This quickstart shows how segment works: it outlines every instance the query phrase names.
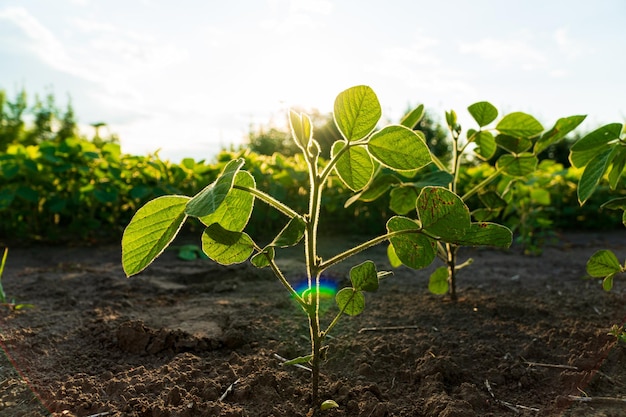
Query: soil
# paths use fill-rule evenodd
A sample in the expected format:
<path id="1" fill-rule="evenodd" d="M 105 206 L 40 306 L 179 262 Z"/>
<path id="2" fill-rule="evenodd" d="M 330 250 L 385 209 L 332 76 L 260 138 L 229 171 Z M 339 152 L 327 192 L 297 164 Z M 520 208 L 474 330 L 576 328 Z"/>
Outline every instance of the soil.
<path id="1" fill-rule="evenodd" d="M 100 247 L 35 247 L 11 249 L 2 283 L 7 294 L 35 307 L 18 311 L 0 309 L 0 342 L 5 355 L 0 355 L 0 416 L 108 417 L 131 416 L 306 416 L 309 409 L 310 372 L 293 366 L 283 366 L 278 356 L 291 359 L 308 353 L 308 327 L 304 314 L 269 271 L 244 264 L 226 267 L 206 260 L 182 261 L 175 251 L 167 251 L 141 274 L 128 280 L 121 269 L 119 244 Z M 461 261 L 471 256 L 475 263 L 459 272 L 459 302 L 427 292 L 427 278 L 432 268 L 420 271 L 400 268 L 383 280 L 377 293 L 366 295 L 366 310 L 357 317 L 344 317 L 332 333 L 322 372 L 321 397 L 335 400 L 340 407 L 322 413 L 326 416 L 432 416 L 455 417 L 488 416 L 626 416 L 626 345 L 606 333 L 613 324 L 623 324 L 626 318 L 626 279 L 616 279 L 614 290 L 604 293 L 598 281 L 584 280 L 586 259 L 597 249 L 613 249 L 621 259 L 626 259 L 626 233 L 622 230 L 610 233 L 566 233 L 536 257 L 524 256 L 520 247 L 505 250 L 470 248 L 460 251 Z M 389 269 L 384 247 L 377 247 L 329 271 L 328 278 L 344 286 L 349 267 L 365 259 L 373 259 L 380 270 Z M 279 263 L 291 281 L 302 280 L 303 264 L 298 260 L 299 248 L 278 252 Z M 326 257 L 361 241 L 358 236 L 324 241 Z M 328 321 L 336 311 L 331 300 L 325 300 L 322 314 Z"/>

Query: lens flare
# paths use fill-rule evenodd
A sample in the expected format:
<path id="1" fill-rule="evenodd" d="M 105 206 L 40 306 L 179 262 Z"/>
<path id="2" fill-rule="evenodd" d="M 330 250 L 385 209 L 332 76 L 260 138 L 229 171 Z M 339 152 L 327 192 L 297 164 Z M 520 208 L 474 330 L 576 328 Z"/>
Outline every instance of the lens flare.
<path id="1" fill-rule="evenodd" d="M 321 299 L 333 299 L 337 291 L 338 283 L 334 279 L 327 277 L 321 276 L 320 281 L 319 290 Z M 301 297 L 308 289 L 308 284 L 307 280 L 301 280 L 294 285 L 295 290 Z"/>

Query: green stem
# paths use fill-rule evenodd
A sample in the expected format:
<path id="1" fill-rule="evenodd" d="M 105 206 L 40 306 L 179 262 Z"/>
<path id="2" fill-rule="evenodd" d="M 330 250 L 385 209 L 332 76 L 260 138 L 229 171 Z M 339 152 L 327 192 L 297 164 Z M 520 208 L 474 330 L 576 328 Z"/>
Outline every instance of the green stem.
<path id="1" fill-rule="evenodd" d="M 452 301 L 456 302 L 458 298 L 456 292 L 456 274 L 457 270 L 456 266 L 458 246 L 447 243 L 446 245 L 446 249 L 448 253 L 448 259 L 447 263 L 448 269 L 448 274 L 449 294 Z"/>
<path id="2" fill-rule="evenodd" d="M 422 229 L 407 229 L 398 231 L 390 232 L 372 239 L 334 256 L 334 257 L 320 263 L 319 268 L 320 272 L 322 272 L 336 264 L 340 263 L 349 257 L 353 256 L 369 248 L 377 245 L 395 236 L 403 235 L 404 234 L 419 233 L 423 234 L 431 238 L 436 239 L 436 237 L 430 235 Z"/>
<path id="3" fill-rule="evenodd" d="M 354 143 L 347 143 L 337 154 L 333 156 L 325 167 L 320 175 L 319 180 L 320 183 L 323 184 L 332 171 L 332 170 L 343 153 L 347 152 L 352 146 L 360 145 L 365 147 L 366 142 L 356 142 Z"/>
<path id="4" fill-rule="evenodd" d="M 291 295 L 306 312 L 308 305 L 304 300 L 295 290 L 291 284 L 289 283 L 276 263 L 276 262 L 267 255 L 265 255 L 269 262 L 270 267 L 283 286 L 288 290 Z"/>
<path id="5" fill-rule="evenodd" d="M 465 194 L 462 198 L 464 202 L 466 201 L 475 194 L 500 175 L 503 170 L 503 168 L 497 168 L 493 173 L 478 184 Z"/>
<path id="6" fill-rule="evenodd" d="M 458 142 L 459 138 L 457 134 L 453 131 L 452 133 L 453 139 L 453 164 L 452 168 L 453 180 L 450 186 L 450 190 L 456 194 L 457 192 L 457 187 L 460 171 L 459 166 L 460 168 L 460 161 L 463 153 L 459 151 L 459 146 Z"/>
<path id="7" fill-rule="evenodd" d="M 6 296 L 3 289 L 2 284 L 2 277 L 4 270 L 8 253 L 8 246 L 4 251 L 0 265 L 0 303 L 4 304 L 5 302 L 6 304 Z"/>
<path id="8" fill-rule="evenodd" d="M 308 167 L 310 184 L 309 212 L 306 219 L 305 240 L 305 253 L 307 274 L 309 293 L 309 297 L 306 310 L 309 320 L 312 360 L 311 358 L 312 380 L 312 407 L 316 410 L 319 405 L 319 391 L 320 357 L 322 338 L 320 330 L 319 307 L 320 294 L 319 293 L 320 279 L 319 258 L 317 254 L 317 238 L 319 215 L 321 208 L 321 197 L 324 181 L 318 176 L 317 157 L 304 152 Z"/>
<path id="9" fill-rule="evenodd" d="M 344 306 L 338 313 L 322 334 L 324 338 L 334 327 L 338 322 L 340 318 L 343 314 L 349 303 L 346 303 Z"/>
<path id="10" fill-rule="evenodd" d="M 279 211 L 285 215 L 290 218 L 298 217 L 300 215 L 288 206 L 277 200 L 271 196 L 257 189 L 238 185 L 234 184 L 233 188 L 248 192 L 253 195 L 257 198 Z"/>
<path id="11" fill-rule="evenodd" d="M 448 172 L 448 170 L 444 163 L 435 155 L 431 153 L 431 156 L 432 160 L 435 164 L 441 171 Z"/>

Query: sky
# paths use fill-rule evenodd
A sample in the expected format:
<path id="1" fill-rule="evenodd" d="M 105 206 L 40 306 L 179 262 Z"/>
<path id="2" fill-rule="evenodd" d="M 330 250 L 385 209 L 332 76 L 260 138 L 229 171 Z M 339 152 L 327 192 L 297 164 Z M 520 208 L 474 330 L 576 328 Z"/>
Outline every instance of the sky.
<path id="1" fill-rule="evenodd" d="M 58 105 L 63 108 L 69 98 L 85 134 L 92 135 L 91 123 L 105 122 L 109 131 L 119 135 L 124 153 L 147 154 L 160 149 L 159 156 L 177 161 L 184 157 L 211 159 L 221 148 L 245 143 L 250 128 L 265 125 L 284 126 L 289 107 L 331 112 L 336 94 L 354 85 L 370 85 L 379 96 L 385 120 L 396 123 L 407 109 L 421 103 L 444 124 L 444 110 L 455 109 L 465 130 L 474 127 L 466 110 L 471 103 L 487 100 L 504 113 L 515 111 L 531 113 L 548 128 L 560 117 L 581 114 L 589 115 L 580 129 L 589 131 L 607 122 L 626 122 L 626 2 L 622 0 L 507 0 L 438 1 L 406 0 L 262 0 L 202 1 L 180 0 L 0 0 L 0 87 L 12 97 L 25 88 L 32 104 L 34 95 L 54 94 Z"/>

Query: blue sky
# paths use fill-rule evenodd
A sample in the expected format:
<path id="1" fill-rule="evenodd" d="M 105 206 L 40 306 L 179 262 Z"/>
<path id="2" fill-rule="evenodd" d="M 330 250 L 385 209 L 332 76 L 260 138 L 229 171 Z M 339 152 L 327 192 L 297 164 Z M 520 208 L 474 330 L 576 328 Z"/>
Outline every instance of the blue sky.
<path id="1" fill-rule="evenodd" d="M 223 146 L 242 143 L 251 124 L 283 124 L 285 111 L 292 106 L 331 111 L 336 94 L 354 84 L 368 84 L 378 93 L 386 119 L 396 122 L 409 105 L 423 103 L 443 120 L 443 110 L 456 109 L 465 129 L 472 127 L 466 115 L 466 106 L 483 99 L 491 102 L 504 112 L 523 111 L 533 114 L 547 127 L 563 115 L 588 114 L 582 129 L 590 130 L 602 123 L 626 120 L 626 3 L 622 0 L 599 0 L 595 2 L 572 0 L 481 1 L 361 0 L 235 0 L 231 1 L 99 0 L 0 0 L 0 86 L 12 96 L 24 87 L 30 95 L 53 92 L 62 107 L 70 95 L 81 125 L 102 121 L 121 137 L 124 152 L 144 154 L 161 148 L 161 155 L 176 160 L 188 156 L 198 159 L 210 158 Z"/>

